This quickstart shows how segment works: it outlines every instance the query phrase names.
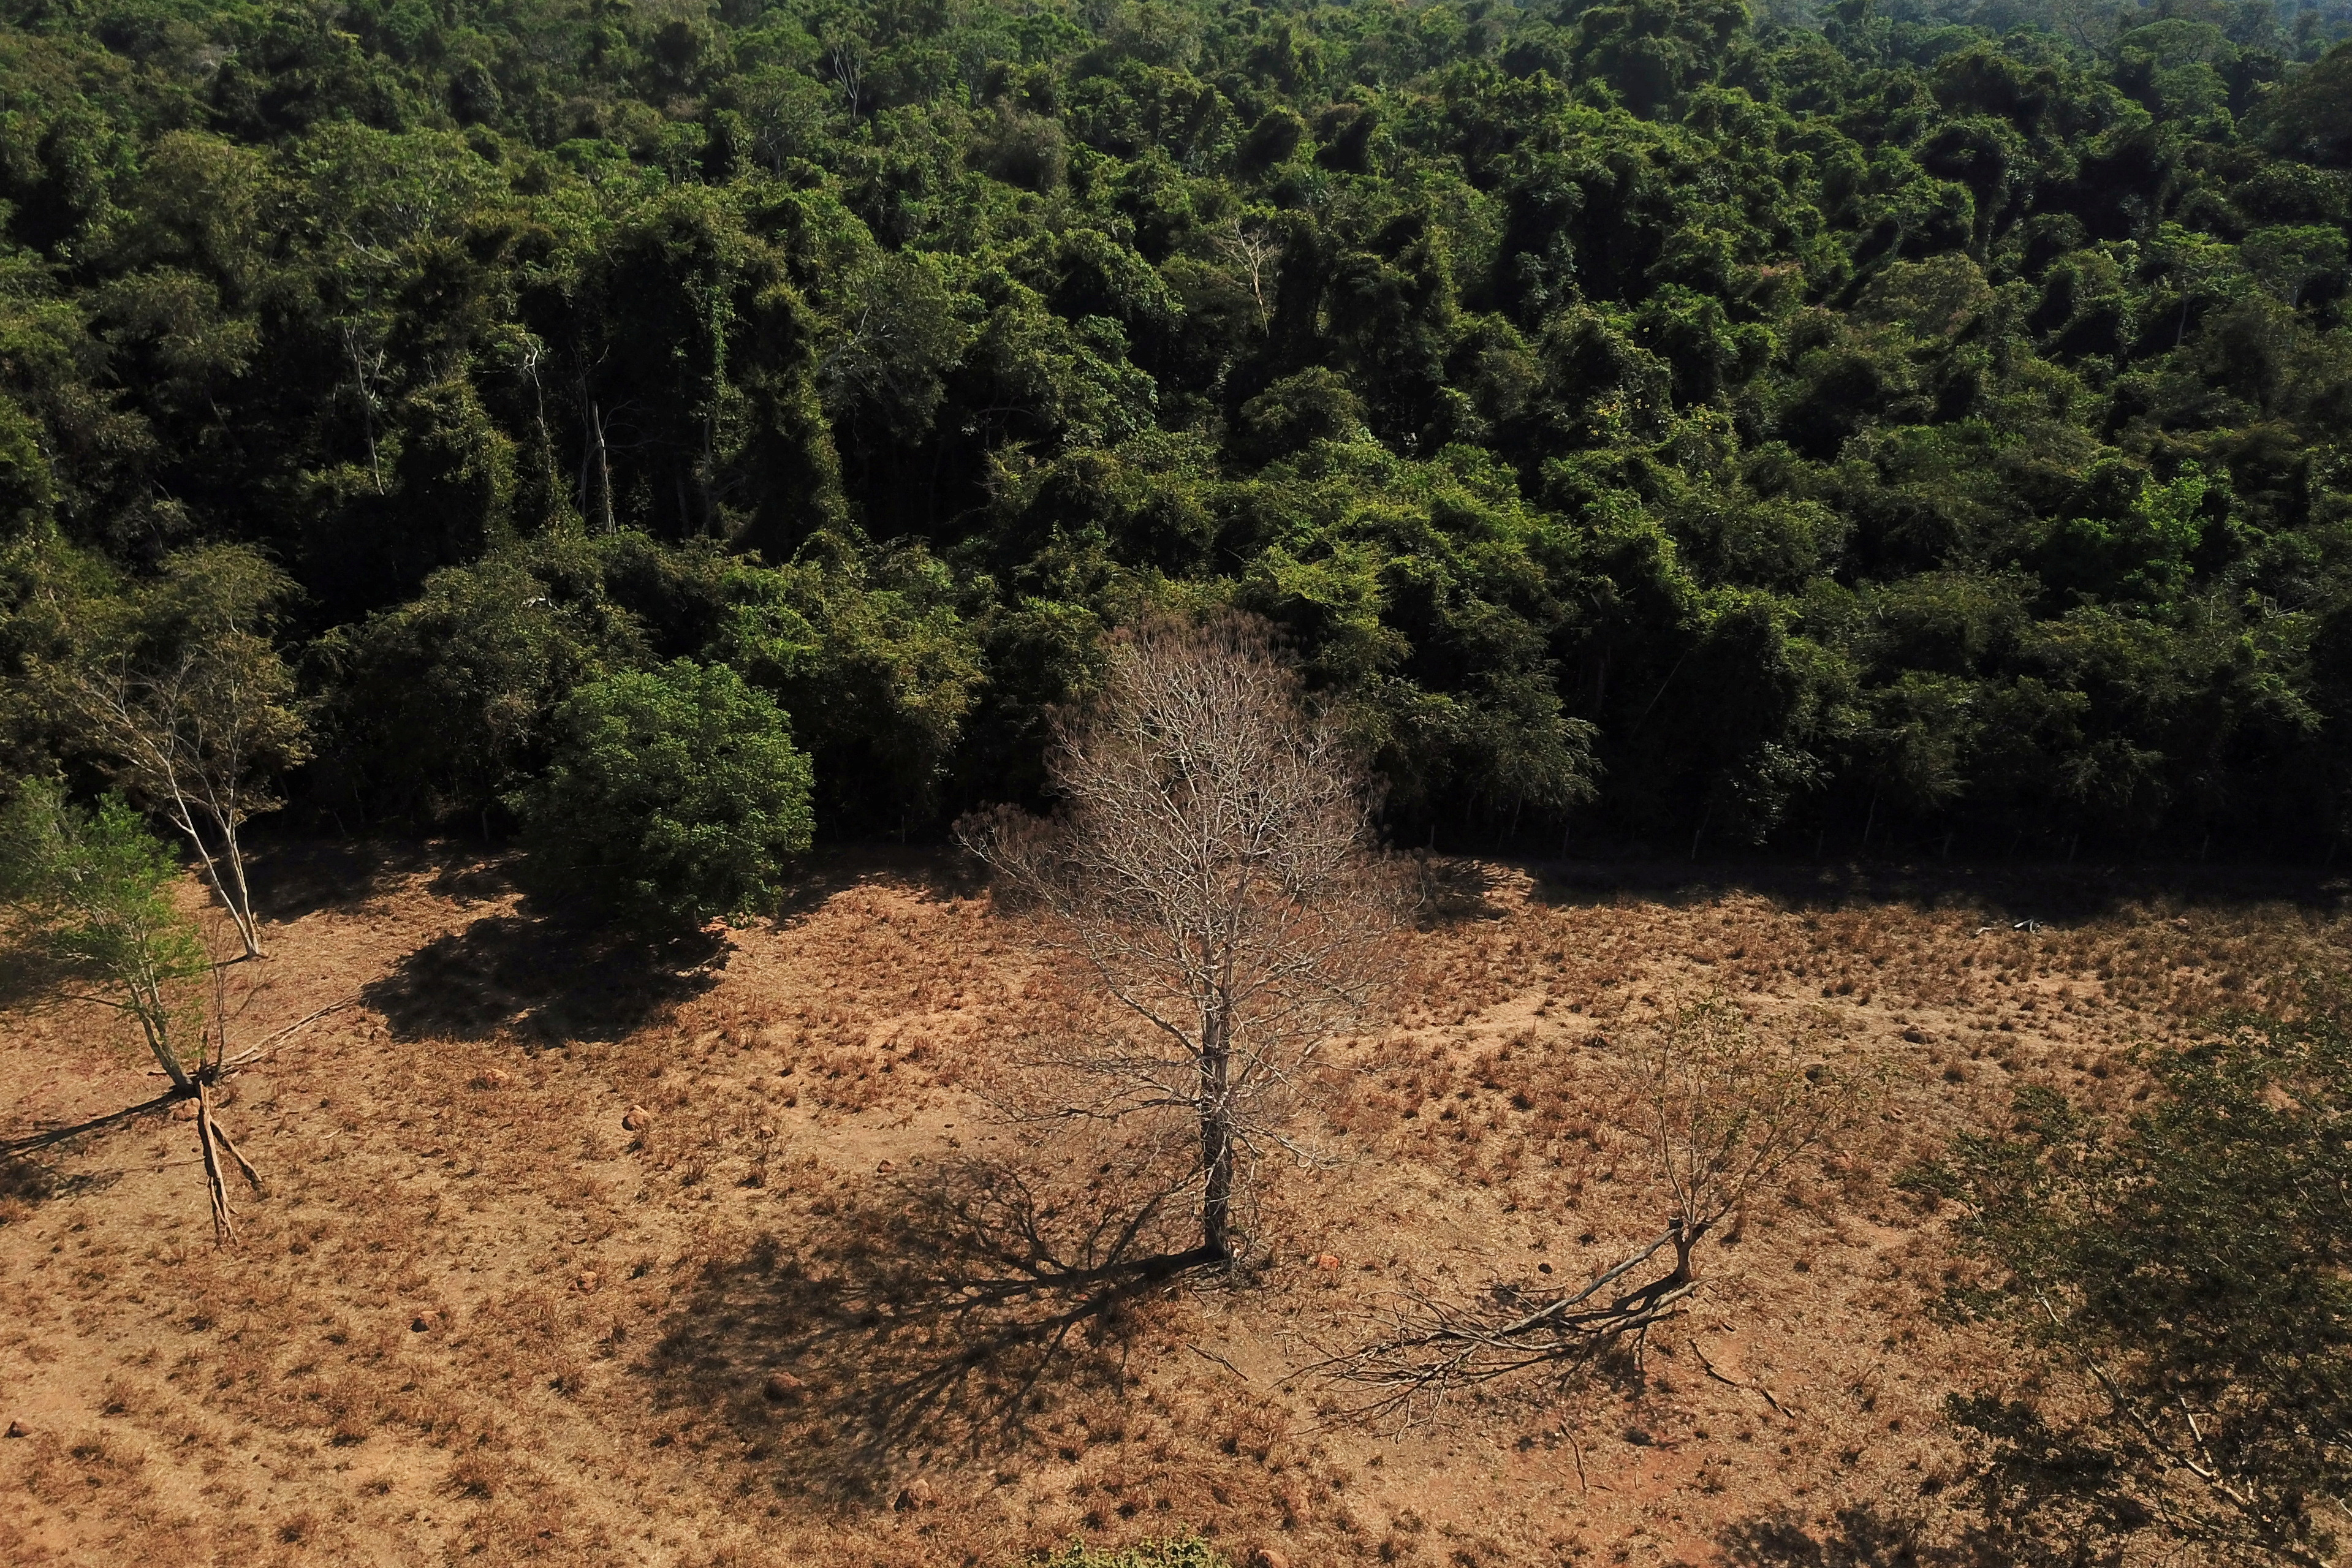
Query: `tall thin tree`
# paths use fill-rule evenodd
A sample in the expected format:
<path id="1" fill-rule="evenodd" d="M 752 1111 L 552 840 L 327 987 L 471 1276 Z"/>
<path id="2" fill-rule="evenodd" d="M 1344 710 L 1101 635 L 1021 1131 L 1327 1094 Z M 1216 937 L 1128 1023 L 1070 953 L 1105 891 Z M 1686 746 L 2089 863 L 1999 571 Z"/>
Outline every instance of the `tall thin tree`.
<path id="1" fill-rule="evenodd" d="M 79 713 L 119 787 L 184 835 L 235 927 L 247 957 L 263 956 L 240 831 L 249 819 L 283 804 L 271 787 L 273 775 L 308 757 L 307 727 L 290 672 L 269 637 L 273 607 L 292 591 L 290 583 L 255 551 L 237 546 L 207 546 L 171 557 L 160 580 L 127 598 L 89 631 L 80 658 L 58 674 L 67 699 Z"/>

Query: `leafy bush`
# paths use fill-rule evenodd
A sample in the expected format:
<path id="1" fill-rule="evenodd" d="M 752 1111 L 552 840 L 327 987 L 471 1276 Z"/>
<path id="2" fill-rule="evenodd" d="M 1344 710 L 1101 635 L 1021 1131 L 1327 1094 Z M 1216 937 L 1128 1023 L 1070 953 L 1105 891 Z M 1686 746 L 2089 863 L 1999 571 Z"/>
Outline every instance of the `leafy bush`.
<path id="1" fill-rule="evenodd" d="M 603 590 L 601 563 L 584 541 L 559 540 L 434 573 L 415 600 L 334 631 L 312 646 L 311 680 L 332 694 L 329 716 L 336 745 L 318 780 L 323 798 L 340 809 L 347 799 L 366 813 L 420 821 L 476 820 L 526 787 L 547 762 L 552 712 L 581 681 L 646 661 L 644 637 L 632 618 L 613 605 Z"/>
<path id="2" fill-rule="evenodd" d="M 642 925 L 694 925 L 761 908 L 778 897 L 789 858 L 809 846 L 811 765 L 793 746 L 784 712 L 728 668 L 679 660 L 659 668 L 615 674 L 580 686 L 555 713 L 555 751 L 546 776 L 523 800 L 530 878 L 548 891 L 586 897 Z"/>

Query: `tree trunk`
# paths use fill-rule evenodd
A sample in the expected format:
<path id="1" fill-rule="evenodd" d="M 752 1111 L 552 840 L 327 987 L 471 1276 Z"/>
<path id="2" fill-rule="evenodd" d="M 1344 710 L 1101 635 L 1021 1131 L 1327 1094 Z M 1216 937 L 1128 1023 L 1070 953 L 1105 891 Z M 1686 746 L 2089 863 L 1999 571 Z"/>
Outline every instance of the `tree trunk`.
<path id="1" fill-rule="evenodd" d="M 185 1094 L 196 1086 L 194 1080 L 173 1053 L 164 1026 L 170 1015 L 158 984 L 150 977 L 143 975 L 131 982 L 136 1003 L 134 1009 L 152 1053 L 176 1090 Z"/>
<path id="2" fill-rule="evenodd" d="M 231 918 L 247 959 L 264 956 L 250 908 L 241 859 L 232 829 L 224 825 L 222 849 L 215 853 L 200 829 L 194 806 L 174 781 L 167 817 L 195 849 L 203 873 Z M 220 868 L 222 860 L 227 860 L 236 881 L 235 894 Z"/>
<path id="3" fill-rule="evenodd" d="M 362 412 L 366 444 L 369 451 L 372 479 L 375 492 L 381 497 L 384 492 L 378 445 L 373 425 L 373 396 L 369 384 L 369 375 L 360 350 L 356 335 L 347 322 L 343 328 L 344 342 L 354 368 L 355 382 Z"/>
<path id="4" fill-rule="evenodd" d="M 1202 1129 L 1203 1155 L 1207 1172 L 1204 1195 L 1202 1223 L 1202 1249 L 1214 1260 L 1224 1261 L 1233 1258 L 1231 1226 L 1234 1180 L 1234 1159 L 1231 1130 L 1222 1112 L 1205 1118 Z"/>
<path id="5" fill-rule="evenodd" d="M 200 1080 L 196 1088 L 198 1136 L 204 1168 L 210 1195 L 216 1242 L 224 1244 L 236 1239 L 236 1234 L 225 1176 L 212 1123 L 209 1097 Z"/>
<path id="6" fill-rule="evenodd" d="M 1705 1220 L 1692 1223 L 1677 1217 L 1671 1225 L 1676 1260 L 1674 1270 L 1661 1287 L 1676 1286 L 1689 1282 L 1696 1277 L 1692 1263 L 1692 1254 L 1696 1245 L 1710 1228 L 1712 1222 Z"/>
<path id="7" fill-rule="evenodd" d="M 259 937 L 257 918 L 253 912 L 252 899 L 233 815 L 224 814 L 221 821 L 224 852 L 235 887 L 235 898 L 231 907 L 232 919 L 239 933 L 247 957 L 256 959 L 265 956 Z"/>
<path id="8" fill-rule="evenodd" d="M 1202 1250 L 1215 1261 L 1226 1261 L 1233 1257 L 1231 1228 L 1235 1174 L 1234 1135 L 1227 1096 L 1231 1053 L 1221 1021 L 1205 1032 L 1202 1055 L 1203 1094 L 1201 1112 L 1202 1166 L 1204 1176 Z"/>
<path id="9" fill-rule="evenodd" d="M 615 532 L 609 457 L 601 407 L 583 385 L 583 396 L 586 411 L 585 422 L 593 461 L 597 506 L 597 518 L 602 534 L 609 536 Z"/>

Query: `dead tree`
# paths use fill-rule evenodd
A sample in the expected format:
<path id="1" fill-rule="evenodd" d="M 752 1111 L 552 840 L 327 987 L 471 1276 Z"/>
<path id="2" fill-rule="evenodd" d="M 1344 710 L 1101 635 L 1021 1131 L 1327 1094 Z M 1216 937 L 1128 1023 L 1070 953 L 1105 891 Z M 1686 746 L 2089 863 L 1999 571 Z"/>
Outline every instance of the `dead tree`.
<path id="1" fill-rule="evenodd" d="M 1267 296 L 1285 250 L 1282 239 L 1262 222 L 1237 215 L 1216 236 L 1216 245 L 1245 271 L 1263 333 L 1270 327 L 1273 307 Z"/>
<path id="2" fill-rule="evenodd" d="M 1305 709 L 1296 672 L 1279 657 L 1265 622 L 1228 613 L 1203 621 L 1158 620 L 1117 635 L 1101 694 L 1061 731 L 1050 769 L 1061 812 L 1043 821 L 1006 807 L 960 824 L 960 839 L 1047 917 L 1054 942 L 1080 957 L 1111 1007 L 1112 1025 L 1056 1041 L 1036 1054 L 1039 1065 L 1057 1069 L 1057 1098 L 1028 1105 L 1026 1114 L 1147 1123 L 1172 1114 L 1192 1149 L 1181 1167 L 1199 1196 L 1199 1240 L 1185 1263 L 1233 1262 L 1256 1166 L 1273 1151 L 1302 1152 L 1287 1123 L 1319 1044 L 1365 1016 L 1382 988 L 1380 952 L 1400 906 L 1386 863 L 1373 852 L 1367 779 L 1331 718 Z"/>
<path id="3" fill-rule="evenodd" d="M 1663 1230 L 1580 1288 L 1561 1295 L 1506 1281 L 1474 1301 L 1447 1301 L 1422 1291 L 1408 1291 L 1369 1343 L 1318 1362 L 1308 1372 L 1362 1392 L 1359 1414 L 1412 1424 L 1433 1417 L 1455 1392 L 1541 1366 L 1572 1370 L 1618 1345 L 1640 1346 L 1651 1327 L 1681 1311 L 1702 1286 L 1696 1253 L 1701 1243 L 1851 1114 L 1870 1077 L 1759 1040 L 1735 1005 L 1719 998 L 1690 1004 L 1635 1042 L 1621 1071 L 1628 1126 L 1639 1126 L 1649 1149 L 1666 1212 Z"/>

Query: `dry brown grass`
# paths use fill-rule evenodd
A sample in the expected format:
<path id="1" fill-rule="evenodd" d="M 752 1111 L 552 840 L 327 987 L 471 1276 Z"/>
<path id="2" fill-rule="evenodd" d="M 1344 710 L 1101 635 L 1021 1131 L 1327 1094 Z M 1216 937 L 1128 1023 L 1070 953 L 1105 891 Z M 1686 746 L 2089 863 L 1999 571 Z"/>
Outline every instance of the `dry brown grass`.
<path id="1" fill-rule="evenodd" d="M 345 870 L 270 932 L 274 957 L 240 973 L 252 1037 L 354 992 L 367 1002 L 310 1025 L 243 1079 L 223 1117 L 276 1180 L 234 1249 L 211 1247 L 186 1125 L 143 1123 L 0 1179 L 0 1416 L 31 1435 L 0 1441 L 0 1562 L 992 1563 L 1086 1531 L 1120 1538 L 1197 1524 L 1228 1545 L 1276 1544 L 1293 1563 L 1821 1561 L 1822 1542 L 1936 1527 L 1961 1458 L 1937 1418 L 1943 1393 L 2000 1372 L 2002 1354 L 1924 1310 L 1957 1273 L 1930 1207 L 1894 1185 L 1903 1169 L 2036 1081 L 2116 1111 L 2141 1092 L 2130 1052 L 2305 964 L 2342 966 L 2346 927 L 2317 903 L 2118 903 L 2032 932 L 1936 899 L 1541 888 L 1502 870 L 1419 936 L 1396 1027 L 1339 1045 L 1324 1086 L 1330 1167 L 1284 1174 L 1267 1206 L 1272 1266 L 1231 1286 L 1146 1293 L 1085 1318 L 1050 1362 L 1015 1334 L 1025 1301 L 983 1320 L 934 1318 L 940 1281 L 993 1264 L 937 1228 L 934 1178 L 968 1159 L 1041 1163 L 980 1101 L 1010 1043 L 1087 1005 L 979 894 L 919 856 L 836 861 L 791 917 L 712 949 L 631 954 L 519 909 L 493 867 L 413 853 L 368 877 Z M 1658 1223 L 1643 1147 L 1611 1097 L 1612 1043 L 1644 1019 L 1710 991 L 1736 999 L 1766 1032 L 1800 1024 L 1898 1065 L 1883 1113 L 1803 1170 L 1713 1249 L 1700 1305 L 1634 1369 L 1569 1391 L 1528 1382 L 1465 1401 L 1449 1424 L 1390 1442 L 1347 1423 L 1331 1391 L 1286 1378 L 1408 1281 L 1460 1291 L 1573 1278 Z M 143 1099 L 146 1081 L 97 1018 L 57 1009 L 9 1014 L 0 1041 L 11 1132 Z M 893 1380 L 969 1373 L 925 1419 L 877 1424 Z M 1056 1176 L 1068 1204 L 1118 1202 L 1116 1182 L 1071 1159 Z"/>

